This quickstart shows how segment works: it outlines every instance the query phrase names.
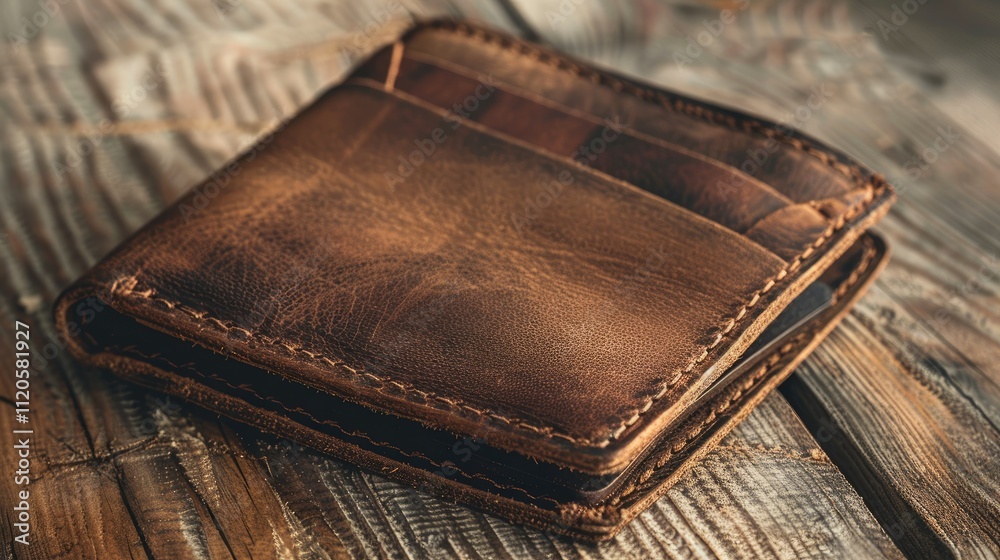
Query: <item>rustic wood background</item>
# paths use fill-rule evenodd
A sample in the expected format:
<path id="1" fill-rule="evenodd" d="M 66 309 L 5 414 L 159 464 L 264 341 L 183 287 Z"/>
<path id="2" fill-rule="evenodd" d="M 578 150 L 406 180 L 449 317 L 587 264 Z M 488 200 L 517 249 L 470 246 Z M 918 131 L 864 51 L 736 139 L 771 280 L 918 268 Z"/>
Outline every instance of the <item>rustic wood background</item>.
<path id="1" fill-rule="evenodd" d="M 519 557 L 610 558 L 997 557 L 1000 553 L 1000 68 L 1000 9 L 985 0 L 774 0 L 597 2 L 593 0 L 355 1 L 288 0 L 26 0 L 0 5 L 5 47 L 0 48 L 0 393 L 0 546 L 4 558 L 515 558 Z M 793 123 L 890 176 L 901 197 L 882 227 L 895 248 L 893 260 L 867 297 L 794 376 L 663 498 L 612 541 L 596 547 L 554 537 L 438 500 L 318 454 L 123 383 L 107 373 L 81 368 L 59 349 L 49 312 L 54 296 L 119 241 L 269 128 L 344 75 L 354 61 L 400 32 L 411 18 L 447 14 L 477 18 L 678 90 L 778 119 L 794 113 L 816 87 L 831 93 L 825 105 Z M 13 465 L 13 327 L 15 319 L 31 324 L 35 352 L 45 351 L 32 380 L 32 545 L 12 543 Z M 728 6 L 736 15 L 701 52 L 680 64 L 674 58 Z"/>

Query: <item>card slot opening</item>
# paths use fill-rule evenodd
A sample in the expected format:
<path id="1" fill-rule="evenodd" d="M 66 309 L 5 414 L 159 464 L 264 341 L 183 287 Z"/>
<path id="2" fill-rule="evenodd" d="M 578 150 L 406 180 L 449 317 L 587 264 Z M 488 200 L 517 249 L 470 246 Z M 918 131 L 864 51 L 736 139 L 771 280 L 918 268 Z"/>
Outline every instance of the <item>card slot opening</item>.
<path id="1" fill-rule="evenodd" d="M 404 56 L 394 80 L 394 88 L 502 134 L 522 141 L 629 183 L 694 212 L 738 233 L 744 232 L 760 219 L 793 202 L 769 186 L 738 170 L 694 152 L 636 132 L 620 123 L 577 112 L 540 99 L 531 99 L 527 93 L 490 82 L 489 77 L 473 77 Z M 360 71 L 361 76 L 374 75 L 381 71 L 376 57 L 369 72 Z"/>
<path id="2" fill-rule="evenodd" d="M 535 89 L 539 95 L 567 105 L 585 107 L 593 114 L 608 114 L 619 112 L 643 132 L 686 147 L 738 169 L 745 165 L 751 166 L 753 175 L 781 192 L 791 200 L 802 203 L 842 194 L 856 186 L 852 180 L 831 170 L 826 164 L 800 150 L 741 128 L 708 121 L 700 116 L 663 108 L 649 96 L 623 93 L 595 80 L 592 73 L 579 73 L 574 69 L 587 66 L 534 46 L 483 31 L 469 33 L 445 24 L 423 28 L 407 37 L 407 52 L 441 59 L 466 69 L 489 68 L 498 80 Z M 651 86 L 604 70 L 610 81 L 631 84 L 652 92 Z M 668 93 L 667 98 L 684 99 Z"/>
<path id="3" fill-rule="evenodd" d="M 615 198 L 623 198 L 623 189 L 656 200 L 657 204 L 663 204 L 695 219 L 702 228 L 710 228 L 724 233 L 737 245 L 759 251 L 758 255 L 778 263 L 785 260 L 771 250 L 743 234 L 681 204 L 665 198 L 647 189 L 613 176 L 591 166 L 581 166 L 581 170 L 599 178 L 603 184 L 589 183 L 591 188 L 602 189 Z M 531 152 L 561 164 L 572 164 L 573 160 L 539 146 L 496 130 L 470 119 L 461 127 Z M 391 96 L 409 105 L 443 116 L 443 122 L 451 122 L 452 113 L 433 104 L 427 102 L 398 88 L 391 92 L 386 92 L 379 83 L 367 78 L 356 78 L 347 83 L 361 89 Z M 562 181 L 558 175 L 553 175 L 551 181 Z"/>

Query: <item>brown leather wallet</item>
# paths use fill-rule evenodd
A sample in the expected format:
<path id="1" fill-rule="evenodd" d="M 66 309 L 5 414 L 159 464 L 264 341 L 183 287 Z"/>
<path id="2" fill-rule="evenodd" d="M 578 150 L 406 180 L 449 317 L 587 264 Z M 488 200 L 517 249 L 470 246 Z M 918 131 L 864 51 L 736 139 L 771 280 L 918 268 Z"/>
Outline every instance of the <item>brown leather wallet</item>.
<path id="1" fill-rule="evenodd" d="M 836 324 L 886 261 L 886 244 L 867 230 L 888 208 L 894 194 L 881 177 L 791 129 L 611 75 L 504 35 L 462 23 L 437 22 L 420 26 L 380 52 L 284 126 L 197 187 L 126 241 L 62 294 L 55 310 L 56 322 L 79 359 L 436 494 L 520 522 L 591 540 L 608 538 L 655 500 L 776 386 Z"/>

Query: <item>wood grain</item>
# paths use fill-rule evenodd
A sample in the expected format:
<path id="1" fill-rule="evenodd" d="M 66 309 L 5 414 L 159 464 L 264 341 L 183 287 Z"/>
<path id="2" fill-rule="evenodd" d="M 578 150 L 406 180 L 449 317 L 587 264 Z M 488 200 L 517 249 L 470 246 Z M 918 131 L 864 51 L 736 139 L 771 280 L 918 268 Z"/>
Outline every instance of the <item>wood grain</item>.
<path id="1" fill-rule="evenodd" d="M 983 130 L 965 136 L 914 180 L 904 170 L 935 139 L 937 127 L 968 121 L 932 78 L 953 71 L 973 82 L 974 69 L 936 66 L 933 57 L 901 39 L 889 43 L 858 35 L 883 6 L 813 1 L 755 2 L 690 66 L 678 67 L 670 56 L 718 7 L 677 9 L 671 2 L 579 8 L 560 22 L 546 18 L 559 2 L 434 2 L 366 3 L 252 0 L 187 1 L 97 0 L 69 4 L 20 49 L 0 49 L 0 294 L 0 340 L 9 341 L 14 318 L 31 323 L 36 349 L 53 344 L 53 355 L 33 380 L 35 445 L 33 546 L 13 548 L 10 519 L 13 485 L 0 483 L 0 550 L 5 558 L 366 558 L 370 557 L 757 558 L 956 556 L 988 557 L 997 553 L 1000 401 L 996 256 L 1000 189 L 995 184 L 997 150 L 982 141 Z M 55 295 L 129 233 L 342 75 L 353 61 L 400 31 L 401 23 L 382 23 L 377 9 L 390 9 L 394 18 L 459 13 L 511 28 L 510 8 L 521 10 L 526 24 L 559 46 L 701 96 L 779 118 L 805 101 L 813 85 L 836 83 L 836 95 L 801 126 L 905 182 L 902 199 L 884 227 L 897 249 L 895 259 L 859 310 L 801 369 L 799 377 L 784 389 L 795 408 L 773 394 L 678 485 L 613 540 L 595 547 L 557 538 L 429 497 L 313 452 L 119 381 L 107 372 L 82 369 L 60 350 L 48 312 Z M 12 384 L 0 383 L 0 465 L 12 465 Z M 4 22 L 35 14 L 37 2 L 6 7 Z M 0 363 L 12 363 L 10 345 L 1 344 Z"/>
<path id="2" fill-rule="evenodd" d="M 873 557 L 899 557 L 896 550 L 833 465 L 813 441 L 780 396 L 771 396 L 684 480 L 611 542 L 593 546 L 551 536 L 432 498 L 380 477 L 360 472 L 310 450 L 263 438 L 253 438 L 257 443 L 254 451 L 275 475 L 274 488 L 290 503 L 302 503 L 305 489 L 314 488 L 316 479 L 322 481 L 326 491 L 313 496 L 309 507 L 324 512 L 312 529 L 337 531 L 337 527 L 350 527 L 358 557 L 505 557 L 698 558 L 751 556 L 769 558 L 800 558 L 828 554 Z"/>
<path id="3" fill-rule="evenodd" d="M 739 16 L 738 23 L 689 68 L 664 62 L 644 72 L 676 87 L 778 119 L 785 118 L 819 87 L 830 92 L 820 108 L 790 122 L 797 128 L 826 140 L 883 173 L 899 188 L 900 200 L 880 227 L 894 247 L 893 260 L 854 315 L 784 388 L 785 395 L 903 552 L 912 557 L 995 557 L 998 553 L 1000 474 L 996 444 L 1000 390 L 997 302 L 1000 191 L 994 179 L 1000 165 L 995 146 L 982 142 L 985 132 L 978 124 L 972 135 L 963 126 L 977 124 L 963 108 L 974 102 L 983 120 L 995 119 L 997 104 L 984 93 L 994 88 L 996 59 L 988 54 L 994 39 L 971 43 L 967 33 L 977 33 L 976 15 L 993 9 L 974 2 L 955 2 L 946 8 L 927 4 L 901 28 L 885 37 L 876 31 L 879 20 L 890 21 L 891 2 L 871 2 L 852 10 L 807 1 L 760 5 Z M 819 35 L 824 41 L 801 41 Z M 674 35 L 684 37 L 691 27 Z"/>

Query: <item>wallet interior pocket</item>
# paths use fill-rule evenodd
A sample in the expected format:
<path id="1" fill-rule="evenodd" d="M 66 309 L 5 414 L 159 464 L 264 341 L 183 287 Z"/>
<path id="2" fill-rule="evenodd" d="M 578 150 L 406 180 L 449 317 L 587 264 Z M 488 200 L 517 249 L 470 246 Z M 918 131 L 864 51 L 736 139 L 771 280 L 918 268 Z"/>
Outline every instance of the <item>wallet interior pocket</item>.
<path id="1" fill-rule="evenodd" d="M 822 234 L 834 216 L 819 212 L 816 199 L 798 203 L 776 188 L 734 167 L 706 155 L 644 132 L 613 117 L 603 117 L 571 108 L 536 93 L 419 52 L 403 52 L 394 65 L 392 89 L 454 113 L 497 132 L 634 185 L 740 233 L 784 259 L 791 259 Z M 393 54 L 390 46 L 356 73 L 355 81 L 364 83 L 370 80 L 382 88 Z"/>
<path id="2" fill-rule="evenodd" d="M 754 176 L 797 203 L 840 197 L 856 190 L 860 171 L 825 148 L 818 148 L 809 141 L 795 137 L 795 126 L 809 115 L 795 115 L 782 127 L 769 126 L 722 108 L 709 106 L 671 93 L 659 91 L 608 71 L 599 71 L 542 48 L 458 22 L 442 22 L 417 30 L 406 41 L 405 55 L 477 77 L 486 77 L 527 90 L 547 100 L 603 117 L 614 115 L 637 131 L 690 149 Z M 828 94 L 820 88 L 808 96 L 800 111 L 806 113 L 820 110 Z M 388 65 L 386 54 L 386 62 L 373 59 L 371 72 L 381 73 Z"/>

